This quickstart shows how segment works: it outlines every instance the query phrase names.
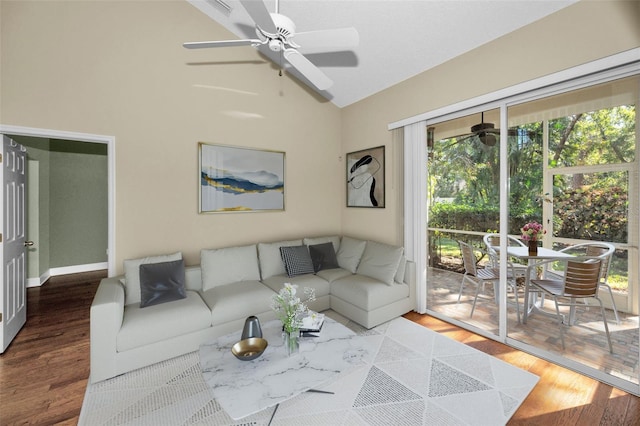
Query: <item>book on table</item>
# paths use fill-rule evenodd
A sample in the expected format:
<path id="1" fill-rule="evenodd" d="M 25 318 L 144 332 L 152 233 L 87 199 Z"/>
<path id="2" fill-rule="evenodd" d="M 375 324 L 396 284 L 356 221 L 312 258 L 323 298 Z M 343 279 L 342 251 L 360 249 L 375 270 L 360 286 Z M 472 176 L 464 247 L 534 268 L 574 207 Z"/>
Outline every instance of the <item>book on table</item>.
<path id="1" fill-rule="evenodd" d="M 300 329 L 301 332 L 319 332 L 323 326 L 325 315 L 321 313 L 317 313 L 312 311 L 310 311 L 308 316 L 304 317 L 302 321 L 302 326 Z"/>

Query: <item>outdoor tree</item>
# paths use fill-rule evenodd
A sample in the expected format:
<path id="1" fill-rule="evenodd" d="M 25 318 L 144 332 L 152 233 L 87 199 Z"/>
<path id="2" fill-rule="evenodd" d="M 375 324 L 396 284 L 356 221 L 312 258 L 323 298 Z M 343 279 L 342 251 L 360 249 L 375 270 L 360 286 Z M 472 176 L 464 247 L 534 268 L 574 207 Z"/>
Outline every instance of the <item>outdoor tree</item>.
<path id="1" fill-rule="evenodd" d="M 510 129 L 508 140 L 508 165 L 510 184 L 509 203 L 510 215 L 509 232 L 517 234 L 520 226 L 530 220 L 542 220 L 542 201 L 554 201 L 554 235 L 570 238 L 620 242 L 627 241 L 628 173 L 612 170 L 582 172 L 580 167 L 603 166 L 634 161 L 636 109 L 633 104 L 559 117 L 548 122 L 548 168 L 559 171 L 553 175 L 553 194 L 543 194 L 543 122 L 534 122 Z M 499 230 L 500 163 L 499 158 L 499 143 L 491 147 L 481 143 L 478 137 L 454 138 L 435 141 L 428 161 L 430 209 L 429 227 L 486 232 Z M 563 172 L 563 167 L 571 167 L 570 172 Z M 445 199 L 451 203 L 436 202 Z"/>

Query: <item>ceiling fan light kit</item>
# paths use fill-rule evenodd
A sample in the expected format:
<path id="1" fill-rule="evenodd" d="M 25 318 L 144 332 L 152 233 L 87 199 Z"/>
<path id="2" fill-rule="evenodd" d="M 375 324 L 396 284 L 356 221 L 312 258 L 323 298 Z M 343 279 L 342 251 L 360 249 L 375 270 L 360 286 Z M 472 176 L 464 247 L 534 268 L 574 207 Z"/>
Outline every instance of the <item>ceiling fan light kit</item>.
<path id="1" fill-rule="evenodd" d="M 295 41 L 296 33 L 296 27 L 293 21 L 284 15 L 278 13 L 278 4 L 276 0 L 276 13 L 269 13 L 263 1 L 247 0 L 239 0 L 255 23 L 257 39 L 192 42 L 183 43 L 183 47 L 190 49 L 247 46 L 258 47 L 265 44 L 272 52 L 284 52 L 284 57 L 294 69 L 295 69 L 319 90 L 326 90 L 333 84 L 332 80 L 301 53 L 297 49 L 304 49 L 314 53 L 322 51 L 341 51 L 358 45 L 359 37 L 356 28 L 349 28 L 314 31 L 299 33 L 299 44 Z"/>

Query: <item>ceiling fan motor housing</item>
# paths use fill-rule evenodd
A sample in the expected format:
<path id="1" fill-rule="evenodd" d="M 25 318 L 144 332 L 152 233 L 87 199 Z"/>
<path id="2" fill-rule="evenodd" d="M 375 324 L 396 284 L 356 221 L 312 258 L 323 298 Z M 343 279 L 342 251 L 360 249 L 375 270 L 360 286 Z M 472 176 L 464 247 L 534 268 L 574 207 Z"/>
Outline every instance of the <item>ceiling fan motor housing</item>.
<path id="1" fill-rule="evenodd" d="M 486 123 L 482 122 L 471 127 L 471 132 L 474 133 L 495 128 L 493 123 Z"/>
<path id="2" fill-rule="evenodd" d="M 296 27 L 293 21 L 289 18 L 283 15 L 275 13 L 270 14 L 275 25 L 277 30 L 277 36 L 281 37 L 285 41 L 291 37 L 295 35 Z"/>
<path id="3" fill-rule="evenodd" d="M 267 42 L 269 49 L 275 52 L 279 52 L 285 48 L 284 43 L 296 47 L 300 47 L 289 41 L 289 38 L 294 36 L 296 28 L 295 25 L 291 19 L 283 15 L 275 13 L 271 13 L 270 15 L 277 29 L 277 34 L 272 34 L 265 31 L 256 25 L 256 33 L 261 40 Z"/>

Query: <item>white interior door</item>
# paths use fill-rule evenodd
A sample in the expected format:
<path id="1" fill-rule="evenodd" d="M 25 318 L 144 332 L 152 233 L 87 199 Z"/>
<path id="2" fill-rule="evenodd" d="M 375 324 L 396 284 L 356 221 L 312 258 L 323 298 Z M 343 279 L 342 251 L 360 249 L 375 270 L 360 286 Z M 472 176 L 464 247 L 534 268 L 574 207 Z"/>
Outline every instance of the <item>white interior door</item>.
<path id="1" fill-rule="evenodd" d="M 0 175 L 2 192 L 2 203 L 1 216 L 2 229 L 1 240 L 2 262 L 0 269 L 2 275 L 1 310 L 0 327 L 2 328 L 0 345 L 1 353 L 5 350 L 26 322 L 26 271 L 25 264 L 26 254 L 25 245 L 26 241 L 25 222 L 26 156 L 26 149 L 3 134 L 1 158 L 3 171 Z"/>

